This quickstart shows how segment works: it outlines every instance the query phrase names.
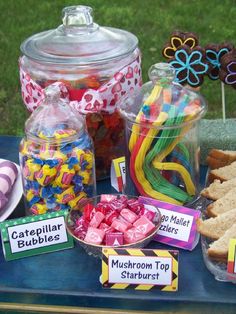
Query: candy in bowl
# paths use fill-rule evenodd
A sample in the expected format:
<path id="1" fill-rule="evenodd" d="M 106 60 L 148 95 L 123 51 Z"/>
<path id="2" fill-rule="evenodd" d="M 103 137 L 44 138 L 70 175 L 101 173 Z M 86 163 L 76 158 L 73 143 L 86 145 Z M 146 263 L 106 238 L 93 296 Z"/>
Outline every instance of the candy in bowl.
<path id="1" fill-rule="evenodd" d="M 81 200 L 78 207 L 69 211 L 66 220 L 67 230 L 72 236 L 86 251 L 90 255 L 98 257 L 102 257 L 102 249 L 106 247 L 127 248 L 141 248 L 146 246 L 153 238 L 157 232 L 161 223 L 161 215 L 159 209 L 154 207 L 146 208 L 139 200 L 139 198 L 124 195 L 108 194 L 104 194 L 96 197 Z"/>

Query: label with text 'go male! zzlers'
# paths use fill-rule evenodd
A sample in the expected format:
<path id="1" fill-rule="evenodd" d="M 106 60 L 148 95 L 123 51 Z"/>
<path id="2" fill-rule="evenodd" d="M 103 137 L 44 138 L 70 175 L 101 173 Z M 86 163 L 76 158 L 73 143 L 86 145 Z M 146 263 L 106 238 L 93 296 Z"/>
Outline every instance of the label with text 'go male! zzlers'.
<path id="1" fill-rule="evenodd" d="M 196 220 L 200 217 L 201 213 L 200 211 L 182 206 L 179 206 L 155 200 L 150 198 L 144 197 L 139 197 L 140 202 L 144 203 L 146 208 L 150 207 L 158 207 L 161 213 L 162 218 L 161 221 L 161 225 L 155 237 L 156 241 L 163 243 L 176 247 L 189 250 L 193 250 L 197 244 L 199 239 L 199 235 L 197 229 Z"/>

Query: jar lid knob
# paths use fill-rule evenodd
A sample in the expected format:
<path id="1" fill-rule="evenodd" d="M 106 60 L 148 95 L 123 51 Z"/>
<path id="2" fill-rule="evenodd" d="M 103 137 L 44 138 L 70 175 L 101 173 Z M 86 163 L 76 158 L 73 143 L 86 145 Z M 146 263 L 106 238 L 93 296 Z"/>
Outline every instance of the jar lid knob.
<path id="1" fill-rule="evenodd" d="M 78 6 L 73 6 L 65 7 L 62 11 L 63 19 L 62 17 L 63 25 L 66 26 L 87 27 L 91 27 L 93 24 L 93 11 L 91 7 L 87 6 L 80 5 Z"/>
<path id="2" fill-rule="evenodd" d="M 164 83 L 169 83 L 173 81 L 175 77 L 175 71 L 174 67 L 167 63 L 157 63 L 153 65 L 152 65 L 149 70 L 148 73 L 150 80 L 154 82 L 152 83 L 159 83 L 157 82 Z"/>
<path id="3" fill-rule="evenodd" d="M 61 91 L 59 87 L 55 84 L 52 84 L 50 85 L 44 89 L 45 98 L 46 102 L 50 103 L 57 102 L 60 100 L 61 96 Z"/>

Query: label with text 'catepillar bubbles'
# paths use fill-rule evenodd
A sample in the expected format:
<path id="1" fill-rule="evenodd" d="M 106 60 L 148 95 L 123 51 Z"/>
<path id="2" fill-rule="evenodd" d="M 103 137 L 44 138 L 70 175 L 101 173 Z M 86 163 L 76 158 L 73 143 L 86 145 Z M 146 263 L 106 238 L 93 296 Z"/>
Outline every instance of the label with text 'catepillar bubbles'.
<path id="1" fill-rule="evenodd" d="M 7 261 L 30 256 L 61 250 L 73 247 L 73 238 L 66 232 L 65 219 L 66 211 L 57 211 L 59 212 L 49 213 L 43 215 L 31 216 L 15 219 L 5 221 L 0 224 L 2 243 L 3 250 L 5 258 Z"/>

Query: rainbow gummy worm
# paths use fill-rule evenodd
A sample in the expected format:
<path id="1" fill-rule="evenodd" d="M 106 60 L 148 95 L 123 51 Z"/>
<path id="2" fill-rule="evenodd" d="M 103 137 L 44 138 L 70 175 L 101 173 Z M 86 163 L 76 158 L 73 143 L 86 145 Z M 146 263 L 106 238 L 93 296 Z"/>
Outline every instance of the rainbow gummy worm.
<path id="1" fill-rule="evenodd" d="M 190 164 L 189 155 L 186 148 L 182 142 L 180 142 L 192 126 L 192 122 L 197 116 L 199 112 L 199 104 L 196 98 L 193 98 L 188 95 L 183 95 L 175 105 L 172 105 L 172 90 L 165 85 L 160 83 L 155 85 L 151 93 L 140 110 L 133 125 L 129 141 L 130 159 L 130 175 L 137 189 L 140 194 L 174 204 L 182 204 L 190 201 L 195 194 L 195 187 L 191 177 L 192 170 Z M 182 181 L 184 189 L 170 182 L 165 177 L 166 171 L 172 173 L 172 178 L 173 182 L 177 182 L 177 177 Z M 161 104 L 157 110 L 157 104 Z M 169 162 L 168 158 L 173 158 Z M 171 157 L 171 154 L 176 157 Z"/>

